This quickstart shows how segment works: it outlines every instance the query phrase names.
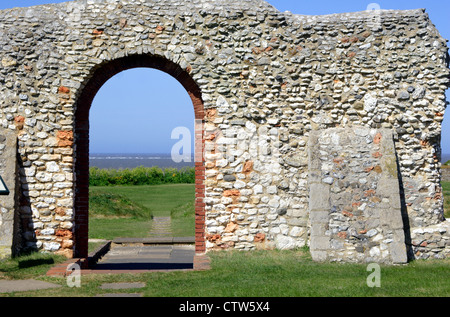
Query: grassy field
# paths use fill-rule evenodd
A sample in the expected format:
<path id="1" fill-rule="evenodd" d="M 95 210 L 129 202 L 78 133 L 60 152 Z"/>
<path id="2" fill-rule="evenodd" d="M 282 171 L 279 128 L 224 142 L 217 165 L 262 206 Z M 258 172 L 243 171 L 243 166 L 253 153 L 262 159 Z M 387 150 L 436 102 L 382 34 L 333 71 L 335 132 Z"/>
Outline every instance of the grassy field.
<path id="1" fill-rule="evenodd" d="M 144 282 L 147 286 L 142 289 L 121 290 L 121 292 L 142 292 L 144 296 L 153 297 L 420 297 L 450 297 L 450 259 L 442 260 L 418 260 L 402 266 L 381 266 L 380 287 L 370 288 L 367 284 L 368 273 L 366 264 L 317 263 L 312 261 L 308 249 L 279 251 L 229 251 L 208 253 L 211 259 L 211 270 L 207 271 L 108 275 L 82 275 L 81 288 L 71 288 L 67 286 L 65 278 L 44 276 L 48 269 L 56 263 L 63 262 L 64 258 L 47 254 L 34 254 L 0 262 L 0 279 L 18 279 L 33 278 L 60 284 L 62 288 L 27 292 L 0 294 L 0 296 L 57 296 L 68 297 L 93 296 L 108 292 L 99 288 L 102 283 L 125 282 Z M 152 215 L 170 215 L 180 223 L 180 232 L 193 231 L 193 205 L 194 185 L 158 185 L 156 186 L 138 186 L 139 190 L 133 186 L 110 187 L 106 188 L 96 187 L 91 189 L 91 196 L 100 206 L 91 214 L 90 233 L 92 237 L 109 238 L 116 236 L 144 235 L 148 233 L 149 223 Z M 115 208 L 128 210 L 125 214 L 111 216 L 110 211 Z M 443 184 L 445 198 L 450 197 L 450 183 Z M 115 204 L 104 201 L 106 194 Z M 446 213 L 448 216 L 449 206 L 446 200 Z M 106 209 L 99 208 L 108 205 Z"/>
<path id="2" fill-rule="evenodd" d="M 49 259 L 25 277 L 35 278 L 62 285 L 62 288 L 11 294 L 0 294 L 0 296 L 62 296 L 66 297 L 93 296 L 109 292 L 99 288 L 102 283 L 125 282 L 143 282 L 147 285 L 142 289 L 121 290 L 121 292 L 142 292 L 144 296 L 153 297 L 375 297 L 448 297 L 450 293 L 450 260 L 440 260 L 416 261 L 404 266 L 381 266 L 380 275 L 380 287 L 371 288 L 367 284 L 367 278 L 371 272 L 367 272 L 367 265 L 359 264 L 315 263 L 311 259 L 306 249 L 285 251 L 230 251 L 209 253 L 211 260 L 211 270 L 191 272 L 160 272 L 136 274 L 101 275 L 82 275 L 80 288 L 69 288 L 64 277 L 48 277 L 44 275 L 49 266 Z M 17 275 L 18 264 L 10 263 L 6 269 L 4 264 L 0 264 L 0 270 L 6 276 Z"/>
<path id="3" fill-rule="evenodd" d="M 111 240 L 118 237 L 133 237 L 137 238 L 148 237 L 153 216 L 172 216 L 172 231 L 175 236 L 194 236 L 194 223 L 195 219 L 194 208 L 194 200 L 195 184 L 172 184 L 170 185 L 117 186 L 99 187 L 90 187 L 90 204 L 89 237 L 96 239 L 104 239 Z"/>
<path id="4" fill-rule="evenodd" d="M 123 196 L 149 209 L 154 216 L 169 216 L 172 209 L 180 206 L 194 200 L 195 186 L 194 184 L 167 184 L 163 185 L 154 185 L 132 186 L 93 187 L 90 187 L 90 194 L 100 191 L 104 191 Z"/>

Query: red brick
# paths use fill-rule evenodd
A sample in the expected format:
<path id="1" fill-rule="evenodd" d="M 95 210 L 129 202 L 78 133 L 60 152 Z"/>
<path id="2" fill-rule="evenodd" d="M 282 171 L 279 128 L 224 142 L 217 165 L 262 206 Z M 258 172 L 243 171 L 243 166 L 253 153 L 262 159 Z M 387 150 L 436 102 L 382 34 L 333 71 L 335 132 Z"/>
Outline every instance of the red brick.
<path id="1" fill-rule="evenodd" d="M 374 138 L 373 142 L 375 143 L 373 144 L 379 144 L 381 141 L 382 137 L 381 133 L 377 133 Z"/>
<path id="2" fill-rule="evenodd" d="M 102 35 L 104 33 L 103 30 L 94 29 L 93 31 L 93 35 L 96 36 Z"/>
<path id="3" fill-rule="evenodd" d="M 239 196 L 241 195 L 239 190 L 226 190 L 223 192 L 223 196 L 227 197 L 234 196 Z"/>
<path id="4" fill-rule="evenodd" d="M 62 94 L 68 94 L 70 93 L 70 89 L 69 88 L 64 86 L 60 86 L 58 89 L 58 92 Z"/>

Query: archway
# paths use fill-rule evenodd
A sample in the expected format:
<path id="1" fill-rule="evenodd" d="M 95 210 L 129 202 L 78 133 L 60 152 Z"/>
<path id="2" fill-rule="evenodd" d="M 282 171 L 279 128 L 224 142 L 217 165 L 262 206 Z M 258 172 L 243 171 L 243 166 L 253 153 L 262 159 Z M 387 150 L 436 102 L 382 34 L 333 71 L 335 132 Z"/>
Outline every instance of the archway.
<path id="1" fill-rule="evenodd" d="M 76 100 L 74 139 L 75 160 L 74 169 L 75 182 L 74 199 L 74 257 L 85 259 L 88 255 L 89 191 L 89 111 L 95 96 L 104 83 L 112 77 L 122 71 L 134 68 L 143 67 L 157 69 L 166 73 L 178 80 L 188 93 L 192 101 L 196 123 L 195 134 L 195 215 L 195 253 L 205 253 L 204 223 L 205 221 L 204 188 L 205 168 L 203 153 L 204 140 L 203 135 L 204 109 L 200 89 L 187 72 L 174 63 L 161 57 L 146 55 L 134 55 L 125 57 L 108 62 L 97 67 L 82 89 Z"/>

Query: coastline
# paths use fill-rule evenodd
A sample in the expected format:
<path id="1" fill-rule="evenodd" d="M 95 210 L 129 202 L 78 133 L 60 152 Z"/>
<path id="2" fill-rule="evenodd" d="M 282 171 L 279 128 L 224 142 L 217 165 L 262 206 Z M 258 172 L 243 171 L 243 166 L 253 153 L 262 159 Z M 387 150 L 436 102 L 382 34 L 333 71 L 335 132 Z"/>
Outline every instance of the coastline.
<path id="1" fill-rule="evenodd" d="M 152 167 L 156 166 L 162 168 L 175 168 L 179 169 L 185 167 L 195 167 L 194 159 L 192 157 L 190 162 L 183 162 L 177 163 L 173 161 L 170 154 L 150 153 L 152 154 L 130 153 L 92 153 L 89 157 L 90 167 L 97 167 L 101 169 L 123 169 L 127 168 L 132 169 L 140 166 L 147 167 Z"/>

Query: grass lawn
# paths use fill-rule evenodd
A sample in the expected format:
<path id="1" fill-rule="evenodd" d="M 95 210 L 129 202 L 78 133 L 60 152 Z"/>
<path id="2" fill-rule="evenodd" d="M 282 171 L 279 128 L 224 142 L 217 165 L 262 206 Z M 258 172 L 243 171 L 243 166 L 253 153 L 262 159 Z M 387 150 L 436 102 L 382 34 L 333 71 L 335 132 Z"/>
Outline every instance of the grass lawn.
<path id="1" fill-rule="evenodd" d="M 111 240 L 117 237 L 134 237 L 139 238 L 148 236 L 152 221 L 152 216 L 172 216 L 172 231 L 175 236 L 194 236 L 195 224 L 194 200 L 195 184 L 172 184 L 170 185 L 117 186 L 99 187 L 90 186 L 90 205 L 89 236 L 90 238 Z"/>
<path id="2" fill-rule="evenodd" d="M 106 191 L 113 194 L 118 194 L 126 197 L 133 201 L 138 203 L 143 206 L 149 208 L 154 216 L 169 216 L 172 209 L 183 205 L 192 200 L 194 200 L 195 186 L 194 184 L 168 184 L 166 185 L 153 185 L 131 186 L 119 186 L 97 187 L 90 187 L 90 193 L 94 193 L 98 191 Z"/>
<path id="3" fill-rule="evenodd" d="M 212 270 L 191 272 L 160 272 L 136 274 L 101 275 L 81 275 L 81 288 L 71 288 L 67 286 L 65 278 L 44 276 L 47 266 L 43 264 L 41 275 L 36 275 L 38 279 L 60 284 L 62 288 L 11 294 L 0 294 L 0 296 L 95 296 L 99 294 L 112 292 L 98 288 L 102 283 L 125 282 L 146 282 L 145 288 L 139 289 L 122 290 L 119 292 L 142 292 L 145 297 L 374 297 L 417 297 L 421 296 L 446 297 L 450 295 L 450 260 L 418 260 L 403 266 L 381 266 L 380 275 L 380 287 L 371 288 L 367 286 L 367 278 L 371 272 L 367 272 L 367 265 L 359 264 L 314 263 L 306 249 L 283 251 L 240 251 L 210 252 Z M 10 263 L 7 269 L 0 265 L 0 271 L 9 276 L 11 271 L 15 271 L 14 265 Z M 33 274 L 39 274 L 36 267 Z"/>

